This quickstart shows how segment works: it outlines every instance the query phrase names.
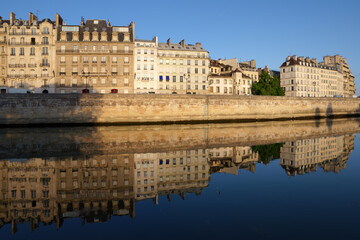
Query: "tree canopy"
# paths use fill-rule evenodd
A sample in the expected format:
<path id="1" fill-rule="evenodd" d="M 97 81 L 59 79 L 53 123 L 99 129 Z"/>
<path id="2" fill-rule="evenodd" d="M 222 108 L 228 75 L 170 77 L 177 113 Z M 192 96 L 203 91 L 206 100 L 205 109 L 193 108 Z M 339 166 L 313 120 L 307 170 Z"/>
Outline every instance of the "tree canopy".
<path id="1" fill-rule="evenodd" d="M 280 86 L 280 80 L 277 76 L 271 77 L 268 72 L 263 71 L 259 78 L 259 82 L 254 82 L 252 86 L 252 94 L 255 95 L 263 95 L 280 96 L 284 96 L 285 94 L 284 90 Z"/>

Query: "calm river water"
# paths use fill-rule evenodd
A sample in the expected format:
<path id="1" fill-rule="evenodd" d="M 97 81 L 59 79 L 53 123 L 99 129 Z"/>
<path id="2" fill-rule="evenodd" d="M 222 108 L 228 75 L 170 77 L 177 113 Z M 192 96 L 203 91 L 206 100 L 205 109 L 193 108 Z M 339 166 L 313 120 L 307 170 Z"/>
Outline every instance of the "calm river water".
<path id="1" fill-rule="evenodd" d="M 359 119 L 327 120 L 312 121 L 291 121 L 256 123 L 152 126 L 131 126 L 55 128 L 22 128 L 0 129 L 0 239 L 180 239 L 360 239 L 360 164 Z"/>

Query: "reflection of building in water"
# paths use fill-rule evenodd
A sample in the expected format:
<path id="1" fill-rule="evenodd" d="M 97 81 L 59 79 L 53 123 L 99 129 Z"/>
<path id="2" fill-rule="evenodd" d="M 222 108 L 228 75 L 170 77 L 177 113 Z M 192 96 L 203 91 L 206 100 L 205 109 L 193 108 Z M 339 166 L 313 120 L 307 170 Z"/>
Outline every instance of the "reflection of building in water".
<path id="1" fill-rule="evenodd" d="M 159 196 L 166 195 L 170 201 L 172 194 L 180 195 L 184 200 L 186 192 L 199 194 L 208 186 L 210 179 L 210 174 L 218 172 L 237 174 L 239 169 L 246 169 L 252 172 L 256 171 L 256 164 L 259 160 L 259 152 L 252 152 L 252 147 L 241 146 L 206 149 L 178 150 L 165 152 L 88 156 L 44 159 L 36 158 L 26 160 L 18 159 L 0 161 L 0 228 L 5 224 L 12 224 L 12 231 L 16 232 L 17 223 L 30 222 L 31 230 L 35 229 L 42 222 L 46 225 L 54 222 L 60 228 L 65 218 L 80 218 L 87 223 L 108 221 L 112 215 L 129 215 L 135 218 L 135 201 L 147 199 L 153 199 L 156 204 Z M 300 140 L 286 143 L 281 149 L 281 166 L 286 169 L 288 174 L 294 175 L 316 169 L 319 164 L 325 171 L 337 172 L 346 167 L 346 163 L 354 145 L 354 136 L 343 136 L 339 137 L 325 137 L 316 139 Z"/>
<path id="2" fill-rule="evenodd" d="M 1 161 L 0 164 L 1 195 L 0 204 L 0 227 L 6 223 L 12 223 L 12 233 L 16 232 L 16 223 L 30 222 L 30 227 L 33 231 L 42 221 L 46 225 L 51 223 L 55 214 L 57 213 L 55 200 L 56 196 L 56 191 L 55 184 L 56 179 L 55 162 L 53 159 L 47 160 L 36 158 L 27 160 L 25 159 L 16 159 L 9 161 Z"/>
<path id="3" fill-rule="evenodd" d="M 56 161 L 57 181 L 56 180 L 58 210 L 61 217 L 79 217 L 86 218 L 87 222 L 104 221 L 112 215 L 134 215 L 133 190 L 133 154 L 129 155 L 108 155 L 80 158 L 69 158 Z"/>
<path id="4" fill-rule="evenodd" d="M 293 142 L 286 142 L 281 149 L 280 160 L 280 164 L 286 171 L 288 175 L 296 176 L 296 174 L 302 174 L 317 170 L 317 166 L 320 166 L 327 172 L 331 171 L 337 173 L 342 169 L 346 168 L 346 163 L 350 154 L 353 149 L 353 144 L 354 136 L 348 135 L 343 136 L 327 137 L 309 139 L 292 141 Z"/>
<path id="5" fill-rule="evenodd" d="M 136 167 L 135 174 L 135 185 L 134 189 L 136 194 L 136 200 L 151 198 L 153 198 L 157 204 L 159 195 L 167 195 L 169 200 L 171 199 L 171 194 L 179 194 L 183 199 L 186 192 L 196 192 L 198 195 L 207 186 L 210 179 L 209 165 L 207 159 L 208 154 L 206 149 L 197 149 L 193 150 L 172 151 L 157 153 L 135 154 L 135 163 Z"/>
<path id="6" fill-rule="evenodd" d="M 258 153 L 252 151 L 251 147 L 247 146 L 240 146 L 238 147 L 230 147 L 216 148 L 209 150 L 210 159 L 211 165 L 211 173 L 220 172 L 229 173 L 237 175 L 239 169 L 245 169 L 255 173 L 256 167 L 256 162 L 258 162 Z"/>

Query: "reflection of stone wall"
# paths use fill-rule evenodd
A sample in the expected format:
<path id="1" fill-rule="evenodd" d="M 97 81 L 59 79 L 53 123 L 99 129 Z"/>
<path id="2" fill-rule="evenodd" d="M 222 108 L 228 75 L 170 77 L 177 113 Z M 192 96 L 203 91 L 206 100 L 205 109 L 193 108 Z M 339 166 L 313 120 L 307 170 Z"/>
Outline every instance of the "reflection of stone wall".
<path id="1" fill-rule="evenodd" d="M 286 142 L 281 149 L 280 162 L 281 166 L 285 169 L 288 175 L 296 176 L 296 174 L 302 174 L 317 170 L 317 166 L 321 166 L 326 173 L 331 171 L 337 173 L 342 169 L 346 168 L 346 163 L 353 148 L 353 142 L 354 136 L 350 135 L 343 135 L 345 136 L 327 137 L 306 139 Z"/>
<path id="2" fill-rule="evenodd" d="M 0 98 L 0 105 L 2 110 L 0 114 L 0 124 L 31 124 L 54 123 L 138 123 L 161 122 L 223 121 L 244 120 L 310 118 L 314 118 L 320 116 L 324 117 L 330 115 L 352 115 L 360 113 L 360 99 L 348 98 L 300 98 L 265 96 L 233 96 L 167 95 L 113 95 L 89 94 L 81 95 L 77 94 L 41 95 L 16 95 L 2 94 Z"/>
<path id="3" fill-rule="evenodd" d="M 74 128 L 8 128 L 0 129 L 0 159 L 19 158 L 54 157 L 70 157 L 86 155 L 106 155 L 150 152 L 164 152 L 170 150 L 186 150 L 189 146 L 200 149 L 209 148 L 262 145 L 324 136 L 350 134 L 360 130 L 359 123 L 356 119 L 330 119 L 318 121 L 311 120 L 305 121 L 282 121 L 227 124 L 174 125 L 162 126 L 126 126 Z"/>

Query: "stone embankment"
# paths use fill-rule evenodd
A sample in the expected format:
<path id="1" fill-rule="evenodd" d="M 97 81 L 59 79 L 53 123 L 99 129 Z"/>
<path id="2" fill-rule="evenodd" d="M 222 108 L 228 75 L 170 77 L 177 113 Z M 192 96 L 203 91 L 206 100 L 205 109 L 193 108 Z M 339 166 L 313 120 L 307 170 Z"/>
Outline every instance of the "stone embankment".
<path id="1" fill-rule="evenodd" d="M 262 96 L 231 96 L 187 95 L 150 95 L 86 94 L 82 95 L 76 94 L 1 94 L 0 99 L 0 125 L 55 124 L 122 124 L 189 123 L 225 122 L 248 121 L 256 121 L 284 119 L 312 119 L 330 117 L 356 116 L 360 114 L 360 99 L 354 98 L 306 98 Z"/>

